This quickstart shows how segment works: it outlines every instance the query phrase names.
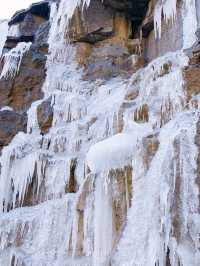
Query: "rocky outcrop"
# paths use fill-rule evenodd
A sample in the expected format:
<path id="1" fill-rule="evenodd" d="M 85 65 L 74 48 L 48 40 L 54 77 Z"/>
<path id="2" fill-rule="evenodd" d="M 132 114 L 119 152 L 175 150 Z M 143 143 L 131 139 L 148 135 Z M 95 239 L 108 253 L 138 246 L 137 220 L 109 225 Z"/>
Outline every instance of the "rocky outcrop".
<path id="1" fill-rule="evenodd" d="M 42 98 L 43 94 L 41 90 L 44 81 L 45 75 L 45 67 L 46 59 L 45 54 L 40 52 L 37 48 L 31 47 L 30 51 L 24 56 L 21 65 L 19 73 L 14 79 L 4 79 L 6 78 L 0 80 L 0 107 L 6 106 L 10 106 L 16 111 L 26 111 L 30 106 L 32 102 Z"/>
<path id="2" fill-rule="evenodd" d="M 27 117 L 26 114 L 20 114 L 10 110 L 2 110 L 4 111 L 0 111 L 0 152 L 2 148 L 10 143 L 14 136 L 20 131 L 26 132 L 27 121 Z"/>
<path id="3" fill-rule="evenodd" d="M 107 79 L 119 75 L 127 75 L 135 71 L 144 64 L 144 60 L 132 56 L 132 54 L 142 56 L 142 46 L 141 41 L 137 38 L 134 39 L 132 35 L 132 29 L 131 22 L 123 12 L 116 12 L 116 9 L 112 7 L 105 7 L 104 4 L 97 0 L 91 2 L 90 6 L 82 12 L 77 8 L 70 24 L 70 30 L 68 34 L 72 42 L 74 42 L 77 48 L 77 60 L 80 65 L 84 67 L 85 73 L 84 78 L 93 80 L 100 79 Z"/>
<path id="4" fill-rule="evenodd" d="M 114 12 L 109 8 L 105 8 L 102 3 L 98 0 L 95 0 L 91 2 L 90 6 L 82 11 L 81 8 L 77 8 L 73 17 L 70 23 L 70 29 L 68 33 L 69 36 L 71 41 L 76 42 L 83 42 L 93 44 L 99 41 L 101 41 L 108 38 L 112 36 L 113 30 L 113 20 Z"/>
<path id="5" fill-rule="evenodd" d="M 195 44 L 189 49 L 188 49 L 185 51 L 189 58 L 189 63 L 188 67 L 185 68 L 184 73 L 185 85 L 188 101 L 188 102 L 191 101 L 194 106 L 198 107 L 197 101 L 198 100 L 194 97 L 200 93 L 200 47 L 200 30 L 198 29 L 196 33 L 197 37 L 197 40 Z"/>
<path id="6" fill-rule="evenodd" d="M 30 106 L 32 102 L 42 98 L 43 94 L 41 90 L 44 80 L 45 76 L 45 72 L 46 56 L 48 49 L 47 41 L 49 29 L 49 24 L 47 20 L 49 13 L 49 7 L 47 1 L 43 7 L 43 3 L 39 4 L 35 4 L 27 10 L 17 13 L 11 20 L 10 25 L 18 25 L 20 33 L 19 36 L 8 37 L 5 47 L 8 49 L 10 49 L 16 46 L 18 42 L 25 41 L 31 41 L 33 42 L 29 52 L 23 56 L 19 74 L 13 79 L 0 79 L 0 106 L 11 106 L 14 110 L 19 111 L 26 111 Z M 44 16 L 40 19 L 33 17 L 39 12 L 43 12 L 43 8 L 46 13 L 39 14 Z M 20 24 L 13 24 L 18 23 Z"/>
<path id="7" fill-rule="evenodd" d="M 51 98 L 49 98 L 41 103 L 37 108 L 37 116 L 38 122 L 41 132 L 42 133 L 44 134 L 48 132 L 52 125 L 53 117 L 53 108 L 51 104 Z"/>
<path id="8" fill-rule="evenodd" d="M 115 10 L 119 12 L 123 12 L 134 24 L 135 26 L 140 24 L 145 15 L 146 11 L 148 7 L 149 0 L 132 0 L 134 1 L 128 0 L 119 1 L 117 0 L 105 0 L 104 3 L 106 6 L 110 6 L 111 7 Z"/>
<path id="9" fill-rule="evenodd" d="M 49 29 L 49 24 L 48 20 L 49 16 L 49 6 L 48 2 L 42 2 L 37 4 L 33 4 L 29 9 L 21 11 L 15 14 L 9 23 L 10 27 L 10 33 L 5 44 L 4 51 L 5 52 L 15 47 L 19 42 L 32 42 L 30 50 L 23 56 L 19 72 L 14 78 L 11 77 L 1 78 L 0 83 L 0 107 L 8 106 L 13 108 L 14 112 L 18 112 L 17 117 L 26 112 L 33 102 L 42 98 L 43 96 L 42 87 L 45 77 L 45 73 L 46 55 L 48 51 L 48 46 L 47 42 Z M 5 145 L 7 145 L 18 131 L 24 131 L 24 126 L 19 126 L 19 117 L 16 122 L 17 123 L 16 130 L 11 132 L 12 133 L 7 132 L 9 141 L 5 139 Z M 8 112 L 8 123 L 11 123 L 10 118 Z M 1 146 L 3 146 L 4 139 L 2 137 Z M 6 121 L 6 117 L 4 114 L 4 122 Z M 48 122 L 47 121 L 42 123 L 44 124 Z M 2 67 L 2 62 L 1 63 L 1 69 Z"/>
<path id="10" fill-rule="evenodd" d="M 35 3 L 33 4 L 28 8 L 24 10 L 19 11 L 15 14 L 13 16 L 9 22 L 9 25 L 12 25 L 17 23 L 24 22 L 25 18 L 26 18 L 27 14 L 31 14 L 35 16 L 36 16 L 46 19 L 44 20 L 48 20 L 49 18 L 50 9 L 48 1 L 43 1 L 41 2 Z"/>

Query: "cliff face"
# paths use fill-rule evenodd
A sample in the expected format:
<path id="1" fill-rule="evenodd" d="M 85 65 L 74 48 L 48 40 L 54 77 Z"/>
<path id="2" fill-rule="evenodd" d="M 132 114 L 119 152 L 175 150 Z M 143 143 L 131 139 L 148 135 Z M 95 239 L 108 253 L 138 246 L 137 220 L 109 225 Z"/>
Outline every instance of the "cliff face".
<path id="1" fill-rule="evenodd" d="M 200 13 L 199 4 L 193 0 L 138 1 L 96 0 L 61 0 L 59 1 L 42 1 L 25 10 L 17 12 L 9 22 L 3 21 L 0 25 L 2 36 L 0 40 L 1 65 L 0 86 L 0 146 L 1 150 L 0 201 L 0 265 L 11 266 L 80 266 L 90 265 L 95 266 L 196 266 L 200 265 L 199 241 L 200 179 L 200 126 L 199 109 L 200 77 L 200 35 L 198 30 Z"/>

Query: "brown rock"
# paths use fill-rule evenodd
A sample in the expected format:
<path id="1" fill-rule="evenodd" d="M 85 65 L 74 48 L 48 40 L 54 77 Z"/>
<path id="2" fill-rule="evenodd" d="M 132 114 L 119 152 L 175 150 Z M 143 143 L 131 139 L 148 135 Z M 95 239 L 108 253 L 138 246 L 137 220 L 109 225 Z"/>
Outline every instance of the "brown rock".
<path id="1" fill-rule="evenodd" d="M 186 88 L 187 98 L 189 102 L 193 96 L 198 95 L 196 94 L 200 93 L 200 85 L 199 87 L 200 81 L 200 66 L 191 66 L 193 67 L 189 67 L 184 70 L 185 90 Z"/>
<path id="2" fill-rule="evenodd" d="M 128 166 L 121 169 L 111 170 L 109 174 L 110 180 L 111 178 L 112 194 L 113 216 L 114 221 L 113 221 L 115 228 L 116 235 L 115 236 L 115 242 L 116 244 L 120 236 L 122 229 L 123 226 L 126 220 L 127 214 L 127 212 L 131 205 L 132 195 L 132 167 Z"/>
<path id="3" fill-rule="evenodd" d="M 172 216 L 173 234 L 177 241 L 180 241 L 181 235 L 181 226 L 182 222 L 181 211 L 182 206 L 181 189 L 182 184 L 180 183 L 182 182 L 181 177 L 181 171 L 182 171 L 181 167 L 180 152 L 181 147 L 179 136 L 174 140 L 174 145 L 175 159 L 174 157 L 176 167 L 175 168 L 175 186 L 174 199 L 171 212 L 172 212 Z"/>
<path id="4" fill-rule="evenodd" d="M 99 79 L 107 79 L 120 74 L 124 74 L 125 72 L 124 67 L 125 69 L 125 61 L 129 56 L 129 54 L 127 48 L 122 45 L 112 43 L 112 40 L 107 40 L 109 41 L 104 41 L 99 43 L 95 45 L 90 56 L 89 58 L 88 56 L 88 63 L 85 69 L 85 78 L 88 79 L 94 80 Z"/>
<path id="5" fill-rule="evenodd" d="M 77 46 L 76 53 L 76 59 L 79 64 L 83 66 L 86 66 L 89 62 L 89 58 L 91 54 L 92 50 L 92 46 L 90 44 L 81 42 L 79 43 L 77 43 L 76 48 Z"/>
<path id="6" fill-rule="evenodd" d="M 43 94 L 41 90 L 45 77 L 45 67 L 46 59 L 45 55 L 39 52 L 33 46 L 31 49 L 23 58 L 19 73 L 13 80 L 9 79 L 8 80 L 4 79 L 0 79 L 0 107 L 7 105 L 11 106 L 15 111 L 25 111 L 31 106 L 32 102 L 42 98 Z"/>
<path id="7" fill-rule="evenodd" d="M 144 163 L 147 169 L 150 167 L 150 164 L 159 147 L 159 145 L 158 136 L 154 135 L 150 135 L 150 136 L 145 137 L 142 142 L 143 143 L 144 155 L 143 160 L 144 158 Z"/>
<path id="8" fill-rule="evenodd" d="M 143 104 L 138 110 L 137 108 L 135 112 L 134 113 L 134 121 L 139 122 L 148 122 L 149 120 L 149 109 L 148 104 Z"/>
<path id="9" fill-rule="evenodd" d="M 102 3 L 101 1 L 95 0 L 93 2 L 92 0 L 90 6 L 82 11 L 82 8 L 77 8 L 73 17 L 71 21 L 69 29 L 70 29 L 67 33 L 67 34 L 70 38 L 71 41 L 75 42 L 79 41 L 84 42 L 93 43 L 93 44 L 99 41 L 101 41 L 108 38 L 112 33 L 113 29 L 113 12 L 109 9 L 111 8 L 105 8 Z"/>
<path id="10" fill-rule="evenodd" d="M 77 164 L 77 159 L 75 158 L 76 159 L 72 159 L 70 163 L 70 173 L 69 180 L 66 186 L 65 191 L 67 193 L 76 193 L 77 191 L 77 183 L 75 173 L 76 168 Z"/>
<path id="11" fill-rule="evenodd" d="M 37 110 L 37 114 L 39 126 L 42 133 L 44 134 L 48 133 L 48 132 L 52 125 L 53 117 L 53 108 L 51 104 L 51 97 L 41 103 L 38 107 Z"/>
<path id="12" fill-rule="evenodd" d="M 87 176 L 82 187 L 82 189 L 77 201 L 76 205 L 76 209 L 80 211 L 83 211 L 85 207 L 86 203 L 87 196 L 92 193 L 93 193 L 94 189 L 94 187 L 92 177 L 91 175 L 87 175 Z"/>
<path id="13" fill-rule="evenodd" d="M 0 150 L 5 146 L 9 144 L 15 135 L 20 131 L 26 132 L 27 118 L 28 117 L 24 114 L 19 114 L 13 111 L 10 111 L 6 110 L 4 111 L 0 111 Z"/>

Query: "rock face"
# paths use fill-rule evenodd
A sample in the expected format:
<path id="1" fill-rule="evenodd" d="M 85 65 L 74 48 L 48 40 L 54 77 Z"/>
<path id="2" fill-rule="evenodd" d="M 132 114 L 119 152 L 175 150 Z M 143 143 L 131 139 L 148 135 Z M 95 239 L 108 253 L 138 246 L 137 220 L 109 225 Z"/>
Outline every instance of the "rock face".
<path id="1" fill-rule="evenodd" d="M 5 44 L 5 52 L 15 47 L 18 43 L 31 41 L 32 43 L 30 50 L 23 56 L 19 72 L 15 78 L 2 78 L 0 81 L 0 107 L 8 106 L 12 107 L 17 116 L 27 111 L 33 102 L 42 98 L 43 96 L 42 88 L 45 78 L 45 73 L 46 55 L 48 51 L 48 46 L 47 42 L 49 29 L 49 24 L 48 20 L 49 14 L 49 6 L 47 2 L 44 3 L 36 4 L 30 7 L 29 9 L 21 11 L 14 16 L 9 23 L 10 27 L 10 33 Z M 26 122 L 20 126 L 19 117 L 16 122 L 17 124 L 16 129 L 10 133 L 5 141 L 5 146 L 9 143 L 18 131 L 24 131 Z M 6 118 L 4 115 L 4 119 L 0 121 L 3 129 Z M 8 123 L 11 123 L 9 114 L 8 112 Z M 4 147 L 2 139 L 1 146 Z"/>
<path id="2" fill-rule="evenodd" d="M 69 35 L 71 40 L 76 42 L 78 41 L 83 42 L 87 42 L 93 44 L 97 42 L 97 41 L 101 41 L 108 38 L 108 37 L 112 35 L 113 29 L 113 18 L 114 12 L 109 8 L 105 8 L 101 2 L 97 0 L 93 0 L 95 1 L 92 1 L 90 6 L 82 12 L 80 8 L 77 8 L 71 22 Z"/>
<path id="3" fill-rule="evenodd" d="M 170 23 L 163 21 L 162 26 L 162 38 L 155 38 L 155 33 L 153 29 L 154 21 L 155 1 L 151 1 L 150 6 L 149 4 L 149 9 L 143 22 L 142 28 L 144 37 L 144 46 L 145 56 L 148 61 L 152 61 L 151 60 L 163 55 L 167 52 L 172 52 L 181 49 L 183 45 L 183 30 L 181 4 L 183 3 L 179 3 L 177 6 L 177 14 L 176 19 L 174 22 L 173 27 L 171 27 Z M 171 41 L 169 43 L 169 37 Z"/>
<path id="4" fill-rule="evenodd" d="M 11 266 L 145 266 L 178 266 L 200 266 L 199 240 L 200 230 L 200 120 L 199 116 L 200 94 L 200 33 L 196 30 L 196 37 L 192 35 L 200 16 L 199 4 L 192 0 L 188 6 L 184 0 L 176 1 L 176 19 L 172 22 L 175 15 L 174 1 L 138 0 L 82 0 L 43 1 L 32 5 L 28 9 L 17 12 L 9 22 L 10 28 L 3 52 L 4 55 L 22 42 L 32 42 L 30 48 L 23 56 L 16 75 L 0 78 L 0 147 L 1 154 L 0 196 L 0 265 Z M 5 67 L 5 55 L 0 68 Z M 154 18 L 157 23 L 157 31 L 154 27 Z M 161 25 L 161 36 L 157 35 Z M 52 13 L 50 17 L 50 4 Z"/>
<path id="5" fill-rule="evenodd" d="M 47 133 L 51 127 L 52 126 L 53 116 L 53 109 L 51 103 L 51 98 L 50 98 L 45 101 L 44 101 L 38 106 L 37 111 L 37 117 L 40 129 L 43 134 Z"/>
<path id="6" fill-rule="evenodd" d="M 24 21 L 27 15 L 31 14 L 38 17 L 43 18 L 46 20 L 50 19 L 49 18 L 49 15 L 50 11 L 49 2 L 47 1 L 43 1 L 41 2 L 35 3 L 33 4 L 27 9 L 16 12 L 13 16 L 9 22 L 9 25 L 13 25 Z"/>
<path id="7" fill-rule="evenodd" d="M 124 12 L 116 12 L 116 10 L 113 6 L 109 7 L 106 2 L 103 4 L 99 1 L 91 1 L 90 7 L 82 12 L 78 9 L 75 12 L 75 14 L 72 19 L 70 25 L 69 37 L 73 42 L 77 43 L 77 60 L 85 69 L 85 79 L 107 79 L 122 74 L 126 75 L 137 69 L 138 60 L 135 61 L 131 55 L 133 52 L 140 55 L 142 51 L 141 44 L 139 39 L 131 39 L 132 29 L 130 20 L 128 20 Z M 140 60 L 140 66 L 144 65 L 144 61 Z"/>
<path id="8" fill-rule="evenodd" d="M 37 48 L 32 47 L 28 53 L 24 57 L 22 61 L 19 74 L 12 80 L 6 79 L 0 79 L 0 96 L 1 102 L 0 106 L 7 106 L 5 105 L 11 106 L 14 110 L 19 111 L 26 111 L 30 106 L 32 102 L 42 98 L 43 94 L 41 90 L 45 77 L 45 68 L 46 58 L 44 53 L 39 52 Z"/>
<path id="9" fill-rule="evenodd" d="M 127 17 L 133 21 L 135 25 L 139 25 L 144 17 L 148 6 L 149 0 L 140 0 L 142 1 L 136 0 L 133 1 L 129 0 L 125 0 L 121 1 L 115 0 L 106 0 L 105 3 L 106 6 L 109 6 L 115 9 L 116 11 L 123 12 L 125 13 Z"/>
<path id="10" fill-rule="evenodd" d="M 0 150 L 5 146 L 9 144 L 15 135 L 20 131 L 26 132 L 27 121 L 27 117 L 26 114 L 20 114 L 13 111 L 7 110 L 3 110 L 5 111 L 0 111 Z"/>
<path id="11" fill-rule="evenodd" d="M 186 88 L 188 99 L 188 101 L 192 100 L 193 97 L 194 99 L 193 101 L 192 101 L 194 105 L 196 104 L 197 106 L 197 103 L 195 99 L 195 96 L 199 94 L 200 92 L 199 82 L 200 82 L 199 76 L 200 72 L 200 40 L 199 31 L 198 29 L 196 33 L 197 37 L 197 40 L 195 44 L 190 49 L 186 50 L 187 55 L 188 53 L 189 61 L 189 66 L 185 69 L 184 74 L 186 84 Z"/>

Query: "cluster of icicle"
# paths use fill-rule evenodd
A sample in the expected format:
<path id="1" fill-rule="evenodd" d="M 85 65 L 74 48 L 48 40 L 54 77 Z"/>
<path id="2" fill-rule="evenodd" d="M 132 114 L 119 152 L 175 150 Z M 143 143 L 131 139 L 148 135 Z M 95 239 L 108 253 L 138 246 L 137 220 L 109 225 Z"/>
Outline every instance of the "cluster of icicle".
<path id="1" fill-rule="evenodd" d="M 12 79 L 18 74 L 23 56 L 27 53 L 30 48 L 31 44 L 31 42 L 26 43 L 22 42 L 18 43 L 16 47 L 5 53 L 3 53 L 3 49 L 7 38 L 8 36 L 11 37 L 11 36 L 18 37 L 19 35 L 19 26 L 17 25 L 13 25 L 9 27 L 8 22 L 7 20 L 3 20 L 1 21 L 0 22 L 0 30 L 1 34 L 0 41 L 0 55 L 1 61 L 3 64 L 2 73 L 1 71 L 0 79 L 4 78 L 7 79 Z"/>
<path id="2" fill-rule="evenodd" d="M 162 32 L 162 22 L 164 19 L 164 22 L 170 24 L 168 23 L 174 24 L 176 20 L 177 15 L 182 16 L 183 24 L 183 40 L 184 38 L 183 48 L 189 48 L 194 43 L 195 39 L 195 34 L 197 27 L 196 4 L 195 0 L 183 0 L 181 3 L 181 11 L 178 15 L 177 13 L 177 9 L 178 1 L 176 0 L 158 0 L 155 6 L 154 15 L 154 21 L 155 37 L 157 38 L 161 38 Z"/>
<path id="3" fill-rule="evenodd" d="M 173 23 L 176 17 L 176 10 L 177 0 L 158 0 L 158 1 L 155 7 L 154 20 L 154 25 L 156 37 L 157 37 L 161 38 L 162 28 L 161 26 L 162 22 L 162 15 L 164 16 L 164 20 L 167 22 L 171 21 L 171 19 Z"/>
<path id="4" fill-rule="evenodd" d="M 127 81 L 120 78 L 114 78 L 107 82 L 98 82 L 90 83 L 82 80 L 82 71 L 78 69 L 73 57 L 74 49 L 66 40 L 65 31 L 76 7 L 81 5 L 81 1 L 61 0 L 59 7 L 53 2 L 51 9 L 51 28 L 49 38 L 49 54 L 47 60 L 47 75 L 43 86 L 44 100 L 51 98 L 54 113 L 52 129 L 44 136 L 40 135 L 37 117 L 37 107 L 42 101 L 34 102 L 28 112 L 27 134 L 19 133 L 8 147 L 4 148 L 1 157 L 0 196 L 0 265 L 34 266 L 38 265 L 107 266 L 111 264 L 119 266 L 165 266 L 166 254 L 169 254 L 171 266 L 199 266 L 199 243 L 197 237 L 199 233 L 199 216 L 197 212 L 197 190 L 195 184 L 195 160 L 197 151 L 194 142 L 194 138 L 198 113 L 193 109 L 186 111 L 186 98 L 182 70 L 188 63 L 188 58 L 181 52 L 171 53 L 155 60 L 145 68 L 138 71 Z M 114 191 L 110 188 L 109 170 L 120 169 L 128 165 L 133 167 L 133 193 L 132 206 L 129 210 L 127 222 L 116 252 L 113 252 L 113 247 L 116 243 L 112 199 Z M 148 169 L 144 168 L 144 152 L 142 144 L 145 137 L 157 135 L 160 145 Z M 181 238 L 179 244 L 173 235 L 172 210 L 176 213 L 176 192 L 179 172 L 181 173 L 180 202 L 180 226 Z M 65 190 L 70 178 L 70 166 L 75 157 L 76 169 L 75 173 L 78 191 L 66 194 Z M 77 209 L 79 197 L 84 191 L 84 186 L 91 176 L 90 192 L 85 197 L 84 210 Z M 23 205 L 30 186 L 36 201 L 36 206 L 16 208 Z M 123 115 L 123 131 L 119 134 L 120 112 L 123 105 L 128 106 Z M 146 121 L 140 119 L 144 105 L 148 105 Z M 138 96 L 128 102 L 126 97 L 131 93 Z M 173 149 L 175 142 L 180 152 Z M 77 252 L 78 248 L 84 253 L 79 256 Z M 80 237 L 80 227 L 82 223 L 83 231 Z M 84 1 L 83 5 L 89 5 L 89 1 Z M 91 171 L 86 174 L 88 166 Z"/>
<path id="5" fill-rule="evenodd" d="M 142 149 L 138 148 L 133 160 L 134 177 L 133 199 L 133 203 L 132 207 L 129 211 L 127 224 L 113 258 L 113 265 L 126 265 L 137 266 L 146 265 L 150 266 L 159 265 L 171 265 L 196 266 L 200 264 L 199 242 L 198 237 L 200 224 L 198 206 L 199 202 L 198 197 L 198 189 L 196 183 L 196 167 L 197 149 L 194 142 L 196 131 L 196 124 L 199 118 L 199 113 L 192 110 L 181 113 L 163 127 L 159 135 L 160 146 L 156 154 L 151 163 L 150 168 L 146 172 L 143 162 L 143 157 Z"/>
<path id="6" fill-rule="evenodd" d="M 93 84 L 82 81 L 82 71 L 77 69 L 77 65 L 73 58 L 74 50 L 65 40 L 65 28 L 75 9 L 82 1 L 68 1 L 62 0 L 58 9 L 52 3 L 51 14 L 51 28 L 49 38 L 49 55 L 47 59 L 47 76 L 43 88 L 45 96 L 44 100 L 51 97 L 54 111 L 53 125 L 49 133 L 43 138 L 40 134 L 37 119 L 37 107 L 42 101 L 34 102 L 28 112 L 27 134 L 21 133 L 16 136 L 10 145 L 3 150 L 1 160 L 2 168 L 0 180 L 1 185 L 1 212 L 10 211 L 1 216 L 1 248 L 0 261 L 2 265 L 14 260 L 19 265 L 23 263 L 33 265 L 63 265 L 65 261 L 71 265 L 91 265 L 91 259 L 94 249 L 96 255 L 102 240 L 97 235 L 94 248 L 92 235 L 95 227 L 98 233 L 98 227 L 93 226 L 93 219 L 99 224 L 98 214 L 99 202 L 96 206 L 95 219 L 93 215 L 93 196 L 88 197 L 84 213 L 84 237 L 83 250 L 86 257 L 82 259 L 76 259 L 78 246 L 79 214 L 75 207 L 78 194 L 70 193 L 65 197 L 65 190 L 69 180 L 71 162 L 77 157 L 76 178 L 80 189 L 85 177 L 85 168 L 84 161 L 88 150 L 91 145 L 116 132 L 112 125 L 117 118 L 117 113 L 123 101 L 126 83 L 122 80 L 117 79 L 108 84 L 99 86 L 98 82 Z M 31 208 L 32 212 L 24 208 L 17 208 L 24 205 L 25 196 L 33 185 L 33 196 L 39 204 L 35 208 Z M 18 248 L 14 248 L 17 238 L 25 239 L 25 243 Z M 108 215 L 103 225 L 103 229 L 107 226 L 107 222 L 111 217 L 108 209 Z M 109 238 L 107 242 L 109 248 L 106 254 L 110 252 L 112 243 Z M 44 196 L 39 197 L 40 191 L 44 187 Z M 8 241 L 12 244 L 12 248 L 8 249 Z M 85 1 L 83 6 L 88 5 L 90 1 Z M 106 240 L 104 236 L 103 241 L 105 247 Z M 20 220 L 18 225 L 18 218 L 24 216 Z M 10 233 L 13 237 L 8 240 Z M 107 195 L 103 192 L 105 197 L 107 201 Z M 97 122 L 94 117 L 98 117 Z M 98 202 L 99 197 L 96 196 Z"/>
<path id="7" fill-rule="evenodd" d="M 17 46 L 6 53 L 3 54 L 1 58 L 1 61 L 3 61 L 3 68 L 0 77 L 0 79 L 4 78 L 6 79 L 10 78 L 12 79 L 18 74 L 21 64 L 23 56 L 28 52 L 32 43 L 31 42 L 25 43 L 26 42 L 21 42 L 17 44 Z"/>

